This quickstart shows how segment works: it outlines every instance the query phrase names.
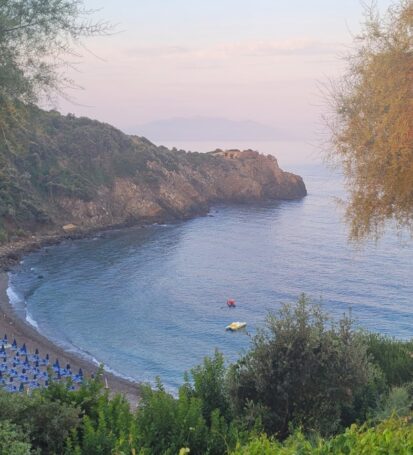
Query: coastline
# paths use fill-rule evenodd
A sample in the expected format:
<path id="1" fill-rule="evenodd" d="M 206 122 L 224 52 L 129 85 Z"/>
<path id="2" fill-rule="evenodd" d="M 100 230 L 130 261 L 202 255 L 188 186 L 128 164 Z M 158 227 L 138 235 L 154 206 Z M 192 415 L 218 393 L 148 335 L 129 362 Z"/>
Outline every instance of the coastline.
<path id="1" fill-rule="evenodd" d="M 96 372 L 98 368 L 93 362 L 89 361 L 74 353 L 68 352 L 63 349 L 44 336 L 33 327 L 17 315 L 7 295 L 8 281 L 8 274 L 4 271 L 0 271 L 0 332 L 2 337 L 6 332 L 10 339 L 16 338 L 19 344 L 25 343 L 29 350 L 34 352 L 37 347 L 42 355 L 49 354 L 52 359 L 58 358 L 62 364 L 70 363 L 74 369 L 82 368 L 87 377 Z M 125 379 L 107 371 L 104 371 L 104 384 L 107 384 L 111 393 L 122 393 L 132 406 L 135 408 L 139 400 L 139 384 Z"/>
<path id="2" fill-rule="evenodd" d="M 0 273 L 4 271 L 10 271 L 14 266 L 18 264 L 22 256 L 26 254 L 48 246 L 57 245 L 66 240 L 78 240 L 95 235 L 100 235 L 113 230 L 146 225 L 144 220 L 140 223 L 126 223 L 103 226 L 90 227 L 90 228 L 77 227 L 73 232 L 69 233 L 58 230 L 51 230 L 11 241 L 0 245 Z M 152 222 L 158 222 L 156 220 Z"/>
<path id="3" fill-rule="evenodd" d="M 8 272 L 18 265 L 24 255 L 46 247 L 60 244 L 63 240 L 78 240 L 97 235 L 103 235 L 114 230 L 141 227 L 161 222 L 176 221 L 176 218 L 160 217 L 141 219 L 140 222 L 130 222 L 89 228 L 79 227 L 73 232 L 69 233 L 58 230 L 52 230 L 16 240 L 0 245 L 0 337 L 7 333 L 9 338 L 15 338 L 19 344 L 26 343 L 27 348 L 32 351 L 38 348 L 41 355 L 49 354 L 52 359 L 58 358 L 62 364 L 70 363 L 73 369 L 81 368 L 86 376 L 96 373 L 98 366 L 93 362 L 76 353 L 67 351 L 43 335 L 33 326 L 19 316 L 11 303 L 7 293 L 9 285 Z M 106 383 L 111 394 L 121 393 L 134 409 L 138 405 L 140 393 L 140 383 L 122 377 L 104 370 L 104 386 Z M 209 208 L 180 217 L 181 220 L 190 219 L 195 216 L 204 216 L 208 213 Z"/>
<path id="4" fill-rule="evenodd" d="M 0 245 L 0 273 L 4 271 L 9 271 L 20 262 L 23 255 L 50 246 L 57 245 L 66 240 L 79 240 L 95 236 L 101 236 L 112 231 L 133 228 L 141 228 L 159 223 L 164 223 L 188 220 L 198 216 L 205 216 L 210 212 L 210 207 L 200 207 L 199 209 L 178 217 L 168 216 L 148 217 L 144 217 L 138 221 L 131 221 L 119 223 L 98 225 L 91 227 L 78 226 L 71 232 L 65 232 L 61 229 L 51 229 L 31 235 L 9 241 Z"/>

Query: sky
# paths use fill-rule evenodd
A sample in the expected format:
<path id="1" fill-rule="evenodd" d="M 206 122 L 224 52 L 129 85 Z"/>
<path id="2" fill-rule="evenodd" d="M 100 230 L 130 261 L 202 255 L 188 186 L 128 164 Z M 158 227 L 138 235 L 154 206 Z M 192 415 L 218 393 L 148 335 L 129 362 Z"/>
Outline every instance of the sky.
<path id="1" fill-rule="evenodd" d="M 298 139 L 309 140 L 323 128 L 320 117 L 326 107 L 319 88 L 345 71 L 343 57 L 349 49 L 353 35 L 358 34 L 363 18 L 363 6 L 358 0 L 107 0 L 85 0 L 86 8 L 96 10 L 91 17 L 97 20 L 106 20 L 114 25 L 114 32 L 109 35 L 85 40 L 77 66 L 69 75 L 83 89 L 69 90 L 66 99 L 60 99 L 57 106 L 63 113 L 71 112 L 110 123 L 127 132 L 139 134 L 139 125 L 167 118 L 201 116 L 256 121 L 294 134 Z M 383 12 L 392 2 L 388 0 L 377 0 L 379 8 Z"/>

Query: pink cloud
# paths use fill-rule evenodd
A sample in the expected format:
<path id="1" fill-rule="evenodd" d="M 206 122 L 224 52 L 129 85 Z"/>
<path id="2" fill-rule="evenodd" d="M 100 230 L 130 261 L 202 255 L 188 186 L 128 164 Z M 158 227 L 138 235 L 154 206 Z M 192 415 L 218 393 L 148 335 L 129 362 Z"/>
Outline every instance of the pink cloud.
<path id="1" fill-rule="evenodd" d="M 129 58 L 174 58 L 209 59 L 213 60 L 234 57 L 260 57 L 305 55 L 309 56 L 314 55 L 336 54 L 340 47 L 335 43 L 325 42 L 302 38 L 274 41 L 257 41 L 247 42 L 221 43 L 213 46 L 197 47 L 193 47 L 174 45 L 159 45 L 137 46 L 126 50 L 125 53 Z"/>

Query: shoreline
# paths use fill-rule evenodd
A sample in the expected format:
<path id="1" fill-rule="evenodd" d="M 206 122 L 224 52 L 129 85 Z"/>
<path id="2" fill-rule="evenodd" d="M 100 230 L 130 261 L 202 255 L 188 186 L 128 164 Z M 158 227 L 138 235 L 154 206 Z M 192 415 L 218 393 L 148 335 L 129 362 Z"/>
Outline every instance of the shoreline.
<path id="1" fill-rule="evenodd" d="M 70 363 L 73 368 L 81 368 L 88 377 L 97 371 L 98 367 L 94 362 L 74 352 L 69 352 L 43 335 L 33 326 L 18 315 L 10 301 L 7 292 L 9 285 L 8 272 L 18 265 L 24 255 L 50 246 L 57 245 L 66 240 L 79 240 L 98 235 L 100 236 L 119 229 L 140 228 L 159 223 L 164 223 L 182 221 L 201 216 L 207 216 L 210 211 L 211 207 L 203 207 L 198 210 L 192 210 L 192 212 L 180 217 L 155 217 L 142 219 L 138 222 L 130 222 L 108 225 L 89 227 L 79 226 L 72 232 L 68 233 L 58 229 L 45 231 L 8 242 L 0 246 L 0 337 L 6 333 L 11 339 L 15 338 L 19 344 L 25 343 L 29 350 L 34 352 L 37 347 L 42 355 L 48 353 L 52 359 L 59 358 L 60 363 Z M 141 383 L 127 379 L 105 370 L 103 376 L 104 382 L 112 394 L 120 393 L 125 397 L 132 407 L 136 407 L 139 401 Z"/>
<path id="2" fill-rule="evenodd" d="M 19 344 L 26 343 L 27 348 L 33 352 L 37 347 L 42 355 L 49 354 L 52 359 L 58 358 L 62 364 L 70 363 L 74 369 L 82 368 L 86 376 L 96 373 L 98 368 L 93 362 L 86 359 L 75 353 L 68 352 L 48 339 L 28 323 L 17 315 L 8 297 L 7 292 L 9 281 L 6 271 L 0 271 L 0 332 L 2 337 L 6 332 L 10 340 L 15 338 Z M 139 400 L 139 383 L 130 381 L 114 374 L 110 372 L 104 371 L 104 382 L 112 394 L 120 393 L 125 396 L 132 407 L 136 407 Z"/>
<path id="3" fill-rule="evenodd" d="M 138 222 L 129 222 L 104 226 L 84 227 L 78 226 L 76 230 L 70 233 L 59 230 L 51 230 L 16 240 L 0 245 L 0 337 L 6 333 L 10 339 L 16 338 L 19 344 L 26 343 L 27 348 L 32 351 L 38 348 L 41 355 L 49 354 L 52 359 L 58 358 L 62 364 L 69 363 L 75 369 L 81 368 L 87 377 L 97 372 L 98 367 L 93 361 L 86 359 L 79 354 L 66 351 L 63 347 L 59 346 L 42 334 L 33 326 L 19 316 L 10 301 L 7 292 L 9 285 L 8 272 L 18 265 L 24 255 L 50 246 L 57 245 L 66 240 L 79 240 L 98 235 L 102 235 L 120 229 L 139 228 L 158 223 L 190 219 L 196 216 L 205 216 L 211 208 L 207 210 L 203 209 L 179 218 L 161 217 L 143 219 Z M 138 405 L 140 393 L 140 383 L 125 378 L 105 370 L 103 375 L 104 387 L 109 389 L 111 394 L 121 393 L 126 399 L 133 409 Z"/>
<path id="4" fill-rule="evenodd" d="M 66 240 L 79 240 L 95 236 L 102 236 L 113 231 L 134 228 L 144 228 L 155 224 L 164 223 L 170 223 L 189 220 L 201 216 L 207 216 L 210 211 L 211 206 L 198 208 L 180 216 L 168 216 L 146 217 L 134 221 L 130 221 L 105 225 L 85 226 L 79 225 L 72 231 L 68 232 L 58 228 L 46 230 L 9 241 L 0 245 L 0 273 L 9 271 L 18 264 L 24 255 L 38 250 L 50 246 L 58 245 Z"/>
<path id="5" fill-rule="evenodd" d="M 79 240 L 96 235 L 101 235 L 119 229 L 125 229 L 133 227 L 143 227 L 147 225 L 159 222 L 164 220 L 153 219 L 155 220 L 143 220 L 139 223 L 128 223 L 116 224 L 105 226 L 99 226 L 89 227 L 77 226 L 73 232 L 64 232 L 61 230 L 51 230 L 41 233 L 35 234 L 10 241 L 0 245 L 0 273 L 9 271 L 19 263 L 23 255 L 30 253 L 49 246 L 57 245 L 66 240 Z"/>

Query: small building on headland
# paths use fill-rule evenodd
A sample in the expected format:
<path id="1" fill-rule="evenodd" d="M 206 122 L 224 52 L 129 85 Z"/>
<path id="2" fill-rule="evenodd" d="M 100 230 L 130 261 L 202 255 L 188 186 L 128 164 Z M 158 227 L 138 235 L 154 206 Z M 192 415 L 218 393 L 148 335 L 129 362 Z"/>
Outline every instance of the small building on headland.
<path id="1" fill-rule="evenodd" d="M 258 152 L 250 149 L 242 151 L 237 149 L 233 149 L 225 150 L 218 149 L 213 152 L 210 152 L 215 156 L 220 156 L 226 158 L 232 159 L 249 158 L 256 158 L 259 154 Z"/>

